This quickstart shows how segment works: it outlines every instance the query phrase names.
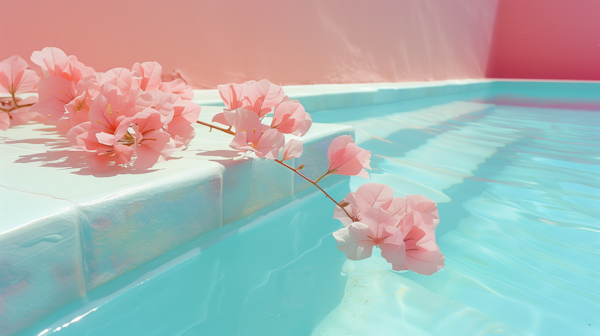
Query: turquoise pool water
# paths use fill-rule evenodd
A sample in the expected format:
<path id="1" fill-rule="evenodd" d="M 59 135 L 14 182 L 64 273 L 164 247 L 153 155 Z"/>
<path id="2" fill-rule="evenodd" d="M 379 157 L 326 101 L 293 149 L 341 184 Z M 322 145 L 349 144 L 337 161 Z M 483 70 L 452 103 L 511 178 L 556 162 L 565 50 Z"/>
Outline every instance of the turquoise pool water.
<path id="1" fill-rule="evenodd" d="M 379 255 L 360 262 L 347 261 L 330 234 L 342 225 L 332 218 L 333 208 L 322 195 L 309 191 L 283 208 L 248 219 L 249 224 L 229 227 L 195 244 L 186 253 L 144 274 L 141 270 L 111 286 L 93 291 L 86 300 L 71 304 L 30 328 L 24 335 L 480 335 L 599 335 L 600 327 L 600 112 L 507 106 L 475 103 L 472 96 L 456 98 L 314 113 L 315 122 L 345 121 L 355 126 L 361 146 L 372 151 L 372 180 L 391 185 L 399 194 L 422 193 L 438 202 L 441 219 L 437 233 L 438 243 L 446 257 L 446 267 L 432 276 L 394 272 Z M 367 180 L 352 178 L 350 183 L 328 180 L 329 189 L 338 199 Z"/>

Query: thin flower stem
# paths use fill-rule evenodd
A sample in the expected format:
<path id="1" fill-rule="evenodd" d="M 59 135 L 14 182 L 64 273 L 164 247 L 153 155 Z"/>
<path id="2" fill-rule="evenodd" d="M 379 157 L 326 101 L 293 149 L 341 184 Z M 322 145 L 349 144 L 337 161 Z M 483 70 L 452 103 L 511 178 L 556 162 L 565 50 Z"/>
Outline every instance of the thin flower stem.
<path id="1" fill-rule="evenodd" d="M 336 201 L 323 189 L 317 184 L 317 181 L 313 181 L 301 173 L 296 169 L 288 165 L 282 161 L 276 159 L 274 161 L 293 171 L 301 177 L 316 187 L 325 194 L 326 198 L 327 197 L 339 207 L 341 208 L 348 217 L 352 219 L 352 218 L 344 208 Z"/>
<path id="2" fill-rule="evenodd" d="M 332 171 L 329 171 L 322 176 L 316 181 L 313 181 L 301 173 L 296 169 L 288 165 L 282 161 L 275 159 L 274 161 L 293 171 L 301 177 L 316 187 L 322 192 L 333 202 L 344 211 L 347 216 L 352 219 L 352 218 L 344 208 L 336 201 L 323 189 L 316 183 Z M 236 135 L 236 133 L 230 130 L 226 129 L 207 123 L 202 122 L 197 120 L 197 123 L 207 126 L 232 135 Z"/>
<path id="3" fill-rule="evenodd" d="M 237 134 L 229 129 L 222 128 L 211 124 L 200 121 L 197 121 L 197 123 L 198 123 L 211 128 L 211 129 L 213 128 L 218 130 L 235 136 Z"/>
<path id="4" fill-rule="evenodd" d="M 328 171 L 325 173 L 316 180 L 315 179 L 315 183 L 318 183 L 319 181 L 330 173 L 332 172 L 330 171 Z"/>
<path id="5" fill-rule="evenodd" d="M 11 97 L 15 106 L 15 107 L 19 107 L 19 105 L 17 103 L 16 98 L 13 91 L 12 92 L 13 87 L 12 89 L 12 83 L 11 86 Z"/>

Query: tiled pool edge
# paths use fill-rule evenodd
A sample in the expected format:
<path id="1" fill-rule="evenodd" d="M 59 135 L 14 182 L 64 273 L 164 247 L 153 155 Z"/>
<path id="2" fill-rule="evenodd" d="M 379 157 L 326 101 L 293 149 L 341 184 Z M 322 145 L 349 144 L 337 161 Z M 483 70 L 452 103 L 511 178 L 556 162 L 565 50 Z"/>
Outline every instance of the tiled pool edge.
<path id="1" fill-rule="evenodd" d="M 29 155 L 38 155 L 40 146 L 26 142 L 15 144 L 5 140 L 2 146 L 0 196 L 4 201 L 12 200 L 14 204 L 4 203 L 0 218 L 4 223 L 0 235 L 0 273 L 7 281 L 0 282 L 0 334 L 12 334 L 70 302 L 85 297 L 88 292 L 151 261 L 160 256 L 221 227 L 249 216 L 275 204 L 289 202 L 294 194 L 302 191 L 303 187 L 296 188 L 294 174 L 273 162 L 260 159 L 235 160 L 199 155 L 204 153 L 188 152 L 175 162 L 179 168 L 170 173 L 170 168 L 162 169 L 164 173 L 151 180 L 139 180 L 130 186 L 122 186 L 118 176 L 106 177 L 103 183 L 113 184 L 115 188 L 108 191 L 90 189 L 90 196 L 85 192 L 58 192 L 53 195 L 51 185 L 44 188 L 45 180 L 65 179 L 65 186 L 68 190 L 76 180 L 60 169 L 45 179 L 26 181 L 30 175 L 42 172 L 44 168 L 28 162 L 23 170 L 16 162 Z M 307 145 L 305 162 L 326 163 L 326 149 L 334 137 L 343 134 L 354 135 L 350 126 L 332 126 L 315 124 L 314 131 L 304 138 Z M 235 154 L 226 146 L 230 139 L 216 143 L 207 138 L 200 127 L 198 141 L 209 141 L 213 148 L 226 149 Z M 26 214 L 10 210 L 24 208 L 25 203 L 32 207 Z M 20 128 L 40 128 L 39 123 Z M 84 184 L 73 189 L 87 189 Z M 201 117 L 211 117 L 209 111 Z M 101 179 L 90 176 L 88 180 Z"/>
<path id="2" fill-rule="evenodd" d="M 165 240 L 165 245 L 158 250 L 153 247 L 148 247 L 140 253 L 144 258 L 138 259 L 139 263 L 118 262 L 115 264 L 110 258 L 116 255 L 121 258 L 126 259 L 131 255 L 138 255 L 139 250 L 133 251 L 126 243 L 132 242 L 126 237 L 137 239 L 137 243 L 142 245 L 150 242 L 154 242 L 155 235 L 150 234 L 146 234 L 145 239 L 138 239 L 136 233 L 135 227 L 129 226 L 118 235 L 105 231 L 107 223 L 113 219 L 113 215 L 105 220 L 100 220 L 82 210 L 74 203 L 68 200 L 64 200 L 64 206 L 71 209 L 67 211 L 69 218 L 66 222 L 81 223 L 74 226 L 82 225 L 80 241 L 75 238 L 73 243 L 69 243 L 65 250 L 70 251 L 76 251 L 77 244 L 85 244 L 87 248 L 80 253 L 85 255 L 88 246 L 102 246 L 100 250 L 92 249 L 89 253 L 94 258 L 86 258 L 87 263 L 76 266 L 71 266 L 59 267 L 57 271 L 50 267 L 42 270 L 46 273 L 38 275 L 39 281 L 46 281 L 47 286 L 51 285 L 53 281 L 56 288 L 51 288 L 40 286 L 40 290 L 45 290 L 43 294 L 42 292 L 37 296 L 45 298 L 50 294 L 61 298 L 61 300 L 47 304 L 45 308 L 35 314 L 28 314 L 27 318 L 23 319 L 23 323 L 27 324 L 59 306 L 63 304 L 71 298 L 77 298 L 85 295 L 85 286 L 89 290 L 127 273 L 131 269 L 144 265 L 148 260 L 152 260 L 158 256 L 162 255 L 161 251 L 163 252 L 172 250 L 184 243 L 196 237 L 184 231 L 178 236 L 184 240 Z M 316 109 L 334 109 L 357 105 L 362 106 L 370 104 L 382 104 L 393 101 L 386 100 L 386 97 L 397 97 L 400 101 L 408 99 L 419 99 L 438 95 L 458 93 L 448 88 L 435 88 L 427 87 L 425 88 L 403 89 L 397 91 L 408 90 L 418 90 L 414 92 L 397 92 L 394 90 L 381 90 L 381 94 L 377 94 L 380 90 L 376 90 L 372 92 L 352 92 L 340 94 L 335 93 L 312 96 L 308 95 L 303 98 L 299 96 L 297 98 L 304 99 L 303 103 L 307 106 L 307 110 Z M 154 196 L 156 209 L 145 207 L 136 202 L 131 202 L 126 209 L 120 209 L 119 213 L 115 214 L 114 218 L 134 218 L 133 222 L 139 223 L 145 219 L 142 216 L 135 220 L 136 214 L 142 214 L 154 211 L 159 211 L 160 205 L 160 201 L 165 195 L 160 193 Z M 12 262 L 0 259 L 2 270 L 6 275 L 10 272 L 17 275 L 13 279 L 18 282 L 11 283 L 5 288 L 0 288 L 2 295 L 11 294 L 22 286 L 19 280 L 24 275 L 20 273 L 12 268 L 14 266 Z M 53 232 L 48 235 L 42 235 L 34 237 L 30 237 L 30 241 L 39 241 L 35 244 L 31 245 L 27 242 L 20 245 L 28 245 L 28 249 L 35 245 L 35 248 L 44 251 L 55 248 L 57 238 Z M 245 207 L 240 207 L 241 212 L 227 219 L 223 216 L 220 224 L 212 228 L 213 229 L 227 223 L 236 221 L 258 211 L 255 203 L 242 201 L 241 204 Z M 284 201 L 296 192 L 301 191 L 296 186 L 295 181 L 291 181 L 287 193 L 280 193 L 276 197 L 271 199 L 271 203 L 264 203 L 263 205 L 267 206 Z M 268 167 L 254 166 L 255 161 L 249 161 L 244 164 L 248 167 L 241 169 L 246 171 L 251 175 L 258 171 L 268 175 L 272 167 Z M 313 162 L 318 162 L 318 157 L 322 158 L 323 152 L 318 152 L 326 148 L 326 139 L 318 146 L 319 140 L 313 140 L 316 157 Z M 469 84 L 470 90 L 479 91 L 485 91 L 492 88 L 491 84 L 487 83 L 478 83 L 474 84 Z M 83 293 L 79 292 L 73 290 L 73 283 L 80 283 L 81 279 L 86 280 Z M 76 237 L 77 230 L 71 230 L 64 235 L 71 237 Z M 39 302 L 34 300 L 26 302 L 28 309 L 32 309 L 33 305 Z M 107 246 L 106 242 L 101 241 L 109 236 L 117 239 L 112 241 Z M 12 298 L 0 303 L 0 309 L 8 303 L 14 302 Z M 96 237 L 99 244 L 94 245 L 90 243 L 86 244 L 87 240 L 93 241 Z M 22 191 L 7 188 L 3 188 L 10 193 L 14 192 L 18 193 Z M 104 272 L 104 268 L 107 263 L 111 267 L 109 272 Z M 117 195 L 114 202 L 117 202 L 119 197 L 126 197 L 126 195 Z M 56 290 L 57 288 L 68 288 L 65 292 Z M 222 186 L 221 195 L 225 195 L 224 187 Z M 223 180 L 223 171 L 219 175 L 222 182 Z M 231 195 L 235 194 L 235 188 L 233 188 Z M 3 321 L 0 321 L 0 329 L 1 331 Z M 29 299 L 35 299 L 35 296 L 29 296 Z M 74 272 L 69 271 L 69 267 L 72 267 Z M 342 134 L 343 130 L 334 134 Z M 308 152 L 305 158 L 309 158 L 310 156 Z M 35 150 L 32 148 L 26 148 L 26 150 Z M 204 232 L 197 232 L 199 236 Z M 380 102 L 374 103 L 378 98 Z M 30 312 L 23 310 L 24 314 Z M 220 206 L 224 209 L 223 202 Z M 68 276 L 71 272 L 74 276 Z M 96 250 L 101 252 L 97 255 Z M 466 89 L 466 86 L 459 89 Z M 45 197 L 43 193 L 40 197 Z M 48 216 L 43 216 L 39 218 L 44 218 Z M 143 228 L 138 225 L 138 229 Z M 170 195 L 178 194 L 175 192 Z M 78 274 L 84 274 L 82 277 Z M 82 201 L 81 204 L 87 203 Z M 43 297 L 44 293 L 48 294 Z M 172 242 L 176 242 L 175 246 Z M 213 182 L 217 184 L 220 182 Z M 163 234 L 166 232 L 159 232 Z M 34 195 L 34 193 L 28 193 Z"/>

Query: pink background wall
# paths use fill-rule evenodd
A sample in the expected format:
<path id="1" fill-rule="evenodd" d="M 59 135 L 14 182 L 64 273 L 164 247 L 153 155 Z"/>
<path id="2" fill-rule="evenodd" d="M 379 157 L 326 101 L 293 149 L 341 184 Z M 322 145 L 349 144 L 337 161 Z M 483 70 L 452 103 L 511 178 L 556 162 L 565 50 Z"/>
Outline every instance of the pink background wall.
<path id="1" fill-rule="evenodd" d="M 486 76 L 494 78 L 574 79 L 587 80 L 600 80 L 600 0 L 499 0 L 493 42 Z"/>
<path id="2" fill-rule="evenodd" d="M 138 1 L 116 0 L 88 1 L 72 0 L 34 1 L 28 0 L 0 0 L 3 13 L 0 23 L 0 60 L 16 54 L 28 60 L 32 52 L 47 46 L 57 46 L 100 72 L 115 67 L 131 67 L 135 61 L 159 61 L 167 73 L 177 68 L 195 88 L 213 88 L 218 84 L 265 78 L 280 84 L 336 83 L 424 80 L 483 77 L 487 66 L 497 0 L 260 0 L 247 1 L 237 0 L 158 0 Z"/>

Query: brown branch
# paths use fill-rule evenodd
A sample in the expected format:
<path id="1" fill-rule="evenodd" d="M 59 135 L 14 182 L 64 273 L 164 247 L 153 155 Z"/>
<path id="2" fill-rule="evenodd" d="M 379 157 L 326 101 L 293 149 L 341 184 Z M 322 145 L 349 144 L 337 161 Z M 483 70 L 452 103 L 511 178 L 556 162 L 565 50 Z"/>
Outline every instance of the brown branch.
<path id="1" fill-rule="evenodd" d="M 288 165 L 282 161 L 276 159 L 274 161 L 293 171 L 301 177 L 316 187 L 325 194 L 326 198 L 327 197 L 339 207 L 340 207 L 349 218 L 353 220 L 352 218 L 344 208 L 336 201 L 323 189 L 314 181 L 313 181 L 301 173 L 296 169 Z"/>
<path id="2" fill-rule="evenodd" d="M 295 168 L 288 165 L 282 161 L 275 159 L 274 161 L 293 171 L 301 177 L 316 187 L 322 192 L 324 193 L 327 198 L 328 198 L 344 211 L 347 216 L 353 220 L 346 210 L 336 201 L 323 189 L 316 182 L 311 180 L 301 173 Z M 208 127 L 213 128 L 218 130 L 232 135 L 236 135 L 237 134 L 229 129 L 222 128 L 208 123 L 200 121 L 196 122 L 200 124 Z M 331 172 L 329 171 L 318 179 L 320 180 Z"/>
<path id="3" fill-rule="evenodd" d="M 217 126 L 207 123 L 201 121 L 197 121 L 197 123 L 211 128 L 211 131 L 213 128 L 218 130 L 235 136 L 237 134 L 229 129 L 222 128 L 218 126 Z"/>

